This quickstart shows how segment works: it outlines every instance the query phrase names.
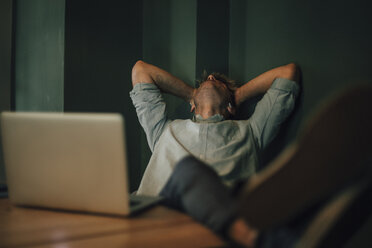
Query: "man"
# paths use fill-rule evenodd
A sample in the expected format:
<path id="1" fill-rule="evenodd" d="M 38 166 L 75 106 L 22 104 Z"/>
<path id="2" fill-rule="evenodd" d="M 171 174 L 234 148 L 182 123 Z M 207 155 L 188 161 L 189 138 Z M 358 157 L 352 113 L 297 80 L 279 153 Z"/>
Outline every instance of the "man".
<path id="1" fill-rule="evenodd" d="M 212 168 L 220 176 L 224 183 L 230 185 L 239 180 L 244 179 L 255 173 L 259 162 L 257 154 L 269 144 L 276 134 L 281 124 L 293 109 L 296 97 L 299 91 L 298 80 L 298 69 L 293 63 L 269 70 L 238 88 L 231 85 L 231 81 L 217 73 L 211 74 L 195 89 L 171 74 L 155 66 L 139 60 L 134 66 L 132 72 L 133 89 L 130 94 L 140 122 L 145 131 L 150 148 L 153 153 L 145 172 L 137 194 L 158 195 L 164 187 L 176 164 L 181 159 L 189 155 L 197 158 Z M 194 114 L 193 120 L 168 120 L 165 109 L 165 103 L 162 97 L 162 92 L 171 94 L 181 98 L 190 103 L 191 109 Z M 261 94 L 265 94 L 248 120 L 231 120 L 239 106 L 247 100 Z"/>
<path id="2" fill-rule="evenodd" d="M 296 140 L 276 159 L 267 167 L 249 179 L 245 184 L 238 184 L 232 189 L 223 184 L 219 176 L 210 166 L 191 156 L 185 157 L 176 164 L 171 176 L 160 194 L 164 199 L 164 205 L 183 211 L 227 240 L 235 242 L 247 247 L 339 247 L 344 245 L 355 233 L 371 213 L 372 177 L 370 148 L 372 144 L 372 113 L 369 109 L 371 105 L 372 89 L 371 85 L 356 85 L 329 99 L 311 118 Z"/>

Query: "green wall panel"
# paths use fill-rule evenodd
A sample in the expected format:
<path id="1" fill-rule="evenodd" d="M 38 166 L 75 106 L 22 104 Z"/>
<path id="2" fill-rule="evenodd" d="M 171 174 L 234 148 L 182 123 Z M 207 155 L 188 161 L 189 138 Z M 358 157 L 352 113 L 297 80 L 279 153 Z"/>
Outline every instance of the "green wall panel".
<path id="1" fill-rule="evenodd" d="M 130 183 L 130 189 L 135 191 L 142 176 L 140 162 L 143 155 L 141 150 L 139 138 L 141 134 L 136 114 L 129 95 L 132 86 L 131 79 L 131 69 L 135 62 L 142 57 L 142 1 L 128 1 L 110 0 L 104 1 L 96 0 L 84 1 L 66 0 L 65 53 L 64 110 L 76 112 L 116 112 L 124 115 L 126 127 Z"/>
<path id="2" fill-rule="evenodd" d="M 47 0 L 16 0 L 15 5 L 16 10 L 15 23 L 15 106 L 17 111 L 63 111 L 63 106 L 64 59 L 64 26 L 65 0 L 55 0 L 51 1 Z"/>

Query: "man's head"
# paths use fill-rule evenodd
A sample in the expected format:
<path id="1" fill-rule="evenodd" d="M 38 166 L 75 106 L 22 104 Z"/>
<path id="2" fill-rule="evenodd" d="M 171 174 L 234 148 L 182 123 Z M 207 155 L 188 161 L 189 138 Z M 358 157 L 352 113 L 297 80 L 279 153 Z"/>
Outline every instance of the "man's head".
<path id="1" fill-rule="evenodd" d="M 213 73 L 209 75 L 205 72 L 204 72 L 200 81 L 199 87 L 195 89 L 193 98 L 191 102 L 192 107 L 190 111 L 195 111 L 195 114 L 199 114 L 205 119 L 216 114 L 223 115 L 227 120 L 230 116 L 235 114 L 235 105 L 234 94 L 237 87 L 236 86 L 234 81 L 219 73 Z"/>

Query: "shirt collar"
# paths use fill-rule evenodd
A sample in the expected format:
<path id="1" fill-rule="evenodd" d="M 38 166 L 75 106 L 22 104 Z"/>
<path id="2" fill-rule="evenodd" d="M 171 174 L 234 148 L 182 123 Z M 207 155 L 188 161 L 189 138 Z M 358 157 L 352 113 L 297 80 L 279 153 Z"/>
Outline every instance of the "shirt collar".
<path id="1" fill-rule="evenodd" d="M 192 119 L 194 122 L 201 123 L 212 123 L 219 122 L 225 120 L 225 119 L 222 115 L 218 114 L 212 116 L 206 119 L 204 119 L 201 115 L 197 114 L 198 115 L 194 115 Z"/>

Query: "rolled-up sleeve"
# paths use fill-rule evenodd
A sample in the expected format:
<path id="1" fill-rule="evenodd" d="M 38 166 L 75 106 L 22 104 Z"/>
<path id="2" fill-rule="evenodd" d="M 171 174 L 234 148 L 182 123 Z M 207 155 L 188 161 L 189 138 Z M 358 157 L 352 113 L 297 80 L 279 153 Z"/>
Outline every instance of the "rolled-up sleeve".
<path id="1" fill-rule="evenodd" d="M 166 105 L 164 100 L 160 91 L 156 85 L 151 83 L 137 83 L 134 87 L 130 94 L 133 104 L 136 110 L 139 121 L 145 132 L 149 146 L 152 152 L 154 151 L 154 148 L 158 140 L 169 121 L 166 114 Z"/>
<path id="2" fill-rule="evenodd" d="M 279 130 L 281 124 L 282 124 L 292 111 L 295 105 L 295 100 L 299 93 L 299 86 L 296 82 L 282 78 L 276 78 L 270 88 L 263 97 L 257 104 L 255 110 L 250 119 L 250 123 L 256 142 L 260 149 L 264 149 L 273 139 Z"/>

